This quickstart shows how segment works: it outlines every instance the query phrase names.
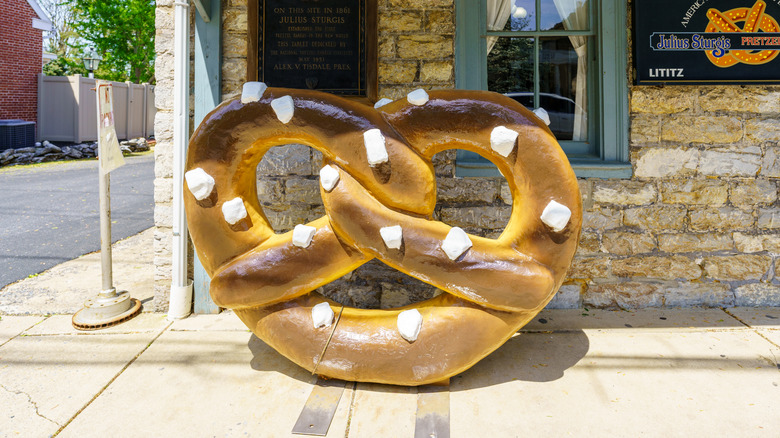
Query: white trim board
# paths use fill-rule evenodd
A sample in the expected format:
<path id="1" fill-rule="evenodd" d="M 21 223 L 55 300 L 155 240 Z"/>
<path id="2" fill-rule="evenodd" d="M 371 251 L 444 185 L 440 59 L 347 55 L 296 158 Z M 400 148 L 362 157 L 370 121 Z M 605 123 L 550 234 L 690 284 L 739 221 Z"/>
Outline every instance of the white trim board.
<path id="1" fill-rule="evenodd" d="M 38 16 L 38 18 L 32 18 L 32 27 L 44 31 L 48 31 L 52 30 L 52 24 L 50 19 L 47 13 L 36 0 L 27 0 L 28 3 Z"/>

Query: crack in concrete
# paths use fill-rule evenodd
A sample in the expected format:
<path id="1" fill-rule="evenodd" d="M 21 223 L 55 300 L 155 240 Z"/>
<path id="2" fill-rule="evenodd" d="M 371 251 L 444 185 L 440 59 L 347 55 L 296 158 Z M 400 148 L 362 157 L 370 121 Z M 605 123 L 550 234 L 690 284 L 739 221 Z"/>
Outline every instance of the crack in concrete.
<path id="1" fill-rule="evenodd" d="M 22 395 L 26 396 L 30 405 L 34 408 L 36 415 L 54 424 L 59 427 L 62 425 L 47 417 L 40 413 L 37 403 L 34 401 L 30 395 L 22 391 L 12 390 L 8 388 L 1 384 L 0 383 L 0 388 L 12 394 L 18 395 Z"/>
<path id="2" fill-rule="evenodd" d="M 757 335 L 762 338 L 770 344 L 776 348 L 780 350 L 780 346 L 771 339 L 763 334 L 756 328 L 752 326 L 735 315 L 725 308 L 721 308 L 725 313 L 744 325 Z M 765 360 L 770 364 L 774 366 L 780 371 L 780 362 L 775 355 L 773 350 L 769 349 L 770 353 L 774 356 L 774 361 L 771 359 L 762 355 L 758 356 Z"/>
<path id="3" fill-rule="evenodd" d="M 52 438 L 57 436 L 77 417 L 89 406 L 128 368 L 164 333 L 175 323 L 171 320 L 150 342 L 144 347 L 117 373 L 80 409 L 52 435 Z"/>
<path id="4" fill-rule="evenodd" d="M 23 330 L 17 334 L 11 337 L 4 342 L 0 342 L 0 347 L 4 346 L 5 345 L 15 339 L 19 337 L 25 336 L 25 333 L 37 325 L 45 321 L 50 317 L 46 316 L 41 320 L 35 323 L 29 327 Z M 7 315 L 0 315 L 0 319 L 2 319 L 2 316 L 9 316 Z"/>
<path id="5" fill-rule="evenodd" d="M 349 438 L 350 429 L 351 425 L 352 417 L 355 406 L 357 388 L 358 382 L 352 382 L 352 391 L 350 403 L 347 416 L 347 421 L 344 438 Z"/>

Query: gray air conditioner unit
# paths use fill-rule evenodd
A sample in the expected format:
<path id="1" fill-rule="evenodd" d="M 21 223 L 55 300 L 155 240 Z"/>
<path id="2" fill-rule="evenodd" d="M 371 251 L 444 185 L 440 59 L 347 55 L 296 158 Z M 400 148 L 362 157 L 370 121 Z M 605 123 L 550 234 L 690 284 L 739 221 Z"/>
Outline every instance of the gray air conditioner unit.
<path id="1" fill-rule="evenodd" d="M 11 149 L 16 149 L 35 146 L 35 122 L 19 120 L 0 120 L 0 150 Z"/>

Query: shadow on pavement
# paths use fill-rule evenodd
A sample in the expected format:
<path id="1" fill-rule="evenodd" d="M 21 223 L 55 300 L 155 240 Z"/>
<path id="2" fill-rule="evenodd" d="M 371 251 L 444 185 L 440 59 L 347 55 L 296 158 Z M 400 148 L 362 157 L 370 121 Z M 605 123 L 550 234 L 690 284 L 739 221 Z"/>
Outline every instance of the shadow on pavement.
<path id="1" fill-rule="evenodd" d="M 539 382 L 546 382 L 559 379 L 567 369 L 573 366 L 585 356 L 589 348 L 588 338 L 582 330 L 563 333 L 526 333 L 516 335 L 484 359 L 468 370 L 452 378 L 450 390 L 463 390 L 490 386 L 516 380 Z M 255 371 L 276 371 L 295 379 L 309 383 L 313 381 L 313 376 L 307 371 L 281 355 L 253 334 L 247 344 L 253 355 L 251 366 Z M 397 392 L 393 385 L 371 384 L 363 388 L 374 391 Z"/>
<path id="2" fill-rule="evenodd" d="M 492 386 L 512 381 L 549 382 L 562 378 L 565 371 L 579 362 L 589 351 L 590 343 L 586 334 L 581 329 L 567 332 L 549 333 L 522 333 L 516 335 L 484 359 L 465 372 L 454 377 L 451 384 L 451 391 L 459 391 Z"/>

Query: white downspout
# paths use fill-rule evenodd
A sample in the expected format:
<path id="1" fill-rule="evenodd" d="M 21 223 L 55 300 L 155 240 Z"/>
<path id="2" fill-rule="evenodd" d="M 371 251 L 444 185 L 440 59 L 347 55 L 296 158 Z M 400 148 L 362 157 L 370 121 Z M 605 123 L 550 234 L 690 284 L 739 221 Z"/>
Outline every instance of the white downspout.
<path id="1" fill-rule="evenodd" d="M 172 281 L 170 293 L 168 317 L 169 320 L 186 318 L 191 312 L 192 302 L 192 283 L 188 278 L 188 232 L 183 203 L 183 178 L 188 140 L 189 110 L 188 100 L 189 96 L 189 2 L 175 0 L 174 35 L 174 92 L 173 147 L 173 237 L 172 260 Z"/>

